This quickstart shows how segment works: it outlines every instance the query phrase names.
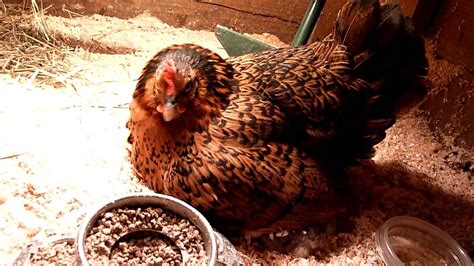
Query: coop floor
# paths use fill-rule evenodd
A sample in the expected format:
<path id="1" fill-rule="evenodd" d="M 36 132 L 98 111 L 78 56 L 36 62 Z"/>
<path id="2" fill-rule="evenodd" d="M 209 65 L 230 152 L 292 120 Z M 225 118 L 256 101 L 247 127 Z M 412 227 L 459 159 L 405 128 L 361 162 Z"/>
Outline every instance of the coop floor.
<path id="1" fill-rule="evenodd" d="M 81 74 L 65 85 L 59 84 L 38 86 L 27 82 L 19 82 L 8 75 L 0 76 L 0 200 L 1 264 L 10 264 L 24 247 L 33 240 L 55 235 L 74 235 L 82 213 L 96 204 L 111 197 L 130 192 L 149 191 L 132 175 L 124 146 L 127 135 L 125 124 L 128 117 L 128 107 L 136 80 L 144 64 L 159 49 L 174 43 L 192 42 L 205 46 L 225 56 L 225 52 L 211 32 L 192 31 L 170 27 L 145 14 L 134 19 L 126 20 L 96 16 L 72 19 L 49 17 L 48 24 L 60 34 L 67 34 L 84 42 L 94 38 L 109 47 L 130 48 L 137 50 L 134 54 L 100 54 L 85 52 L 79 49 L 64 59 Z M 469 167 L 470 152 L 451 145 L 448 138 L 435 138 L 428 128 L 422 113 L 415 110 L 398 121 L 388 132 L 387 138 L 378 146 L 374 163 L 352 170 L 353 187 L 357 199 L 354 211 L 349 217 L 336 223 L 349 226 L 326 225 L 323 229 L 308 230 L 299 242 L 303 247 L 289 245 L 298 255 L 285 255 L 272 250 L 259 251 L 253 246 L 238 246 L 247 262 L 262 263 L 266 262 L 335 263 L 373 264 L 382 263 L 375 250 L 374 237 L 376 229 L 387 219 L 395 215 L 407 214 L 425 219 L 446 230 L 470 252 L 474 251 L 474 185 Z M 275 38 L 267 35 L 259 37 L 276 45 L 282 45 Z M 298 258 L 308 252 L 312 255 L 307 259 Z"/>

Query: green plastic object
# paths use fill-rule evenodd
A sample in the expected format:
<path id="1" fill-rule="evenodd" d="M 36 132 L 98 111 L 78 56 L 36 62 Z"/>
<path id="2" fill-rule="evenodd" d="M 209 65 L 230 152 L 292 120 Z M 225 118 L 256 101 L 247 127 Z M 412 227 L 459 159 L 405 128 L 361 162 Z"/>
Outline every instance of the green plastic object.
<path id="1" fill-rule="evenodd" d="M 325 0 L 313 0 L 306 12 L 303 18 L 296 34 L 293 40 L 292 45 L 294 47 L 301 45 L 307 44 L 312 32 L 315 25 L 325 4 Z"/>
<path id="2" fill-rule="evenodd" d="M 221 25 L 216 25 L 216 36 L 220 42 L 223 46 L 229 56 L 237 56 L 250 53 L 267 50 L 275 47 L 255 39 L 254 39 L 235 31 Z"/>
<path id="3" fill-rule="evenodd" d="M 216 36 L 229 56 L 237 56 L 245 54 L 267 50 L 275 47 L 240 33 L 218 24 L 216 27 Z M 306 44 L 325 4 L 325 0 L 312 0 L 308 9 L 307 9 L 292 43 L 293 47 Z"/>

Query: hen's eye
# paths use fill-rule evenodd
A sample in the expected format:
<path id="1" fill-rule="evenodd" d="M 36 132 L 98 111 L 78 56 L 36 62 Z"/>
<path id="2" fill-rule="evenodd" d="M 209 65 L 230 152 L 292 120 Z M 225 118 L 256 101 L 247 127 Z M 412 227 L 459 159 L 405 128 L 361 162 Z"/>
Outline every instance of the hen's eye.
<path id="1" fill-rule="evenodd" d="M 194 81 L 189 81 L 185 86 L 185 91 L 189 91 L 188 92 L 191 90 L 194 90 L 198 88 L 199 84 L 197 80 L 192 80 Z"/>
<path id="2" fill-rule="evenodd" d="M 193 83 L 192 81 L 188 82 L 187 82 L 184 89 L 186 91 L 188 91 L 192 89 Z"/>

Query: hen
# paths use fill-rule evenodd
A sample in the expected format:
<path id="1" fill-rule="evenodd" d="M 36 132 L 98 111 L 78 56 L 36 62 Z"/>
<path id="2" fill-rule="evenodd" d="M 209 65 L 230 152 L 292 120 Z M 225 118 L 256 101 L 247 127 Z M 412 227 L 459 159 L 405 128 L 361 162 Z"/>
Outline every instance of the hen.
<path id="1" fill-rule="evenodd" d="M 351 0 L 339 12 L 334 32 L 323 41 L 295 48 L 280 48 L 223 60 L 219 55 L 199 46 L 190 44 L 174 45 L 158 52 L 145 66 L 137 84 L 130 107 L 131 115 L 127 125 L 130 130 L 131 162 L 138 176 L 153 190 L 182 199 L 202 211 L 219 230 L 238 232 L 253 236 L 285 229 L 292 230 L 332 217 L 346 208 L 343 172 L 344 167 L 358 160 L 372 158 L 373 146 L 384 139 L 386 131 L 394 122 L 401 95 L 416 90 L 417 85 L 427 70 L 423 41 L 414 31 L 410 21 L 401 14 L 400 6 L 393 4 L 380 5 L 377 0 Z"/>

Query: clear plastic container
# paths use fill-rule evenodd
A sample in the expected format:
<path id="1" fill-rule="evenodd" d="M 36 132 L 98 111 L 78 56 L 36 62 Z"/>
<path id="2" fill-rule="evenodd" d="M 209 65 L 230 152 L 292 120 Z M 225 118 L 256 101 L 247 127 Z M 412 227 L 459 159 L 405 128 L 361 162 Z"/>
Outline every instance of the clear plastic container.
<path id="1" fill-rule="evenodd" d="M 377 250 L 387 266 L 398 265 L 464 265 L 469 266 L 473 265 L 471 260 L 466 251 L 449 235 L 437 227 L 420 219 L 408 216 L 396 216 L 385 222 L 379 229 L 376 234 L 376 242 Z"/>

